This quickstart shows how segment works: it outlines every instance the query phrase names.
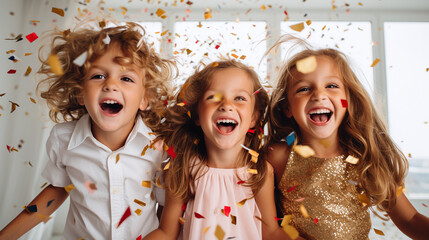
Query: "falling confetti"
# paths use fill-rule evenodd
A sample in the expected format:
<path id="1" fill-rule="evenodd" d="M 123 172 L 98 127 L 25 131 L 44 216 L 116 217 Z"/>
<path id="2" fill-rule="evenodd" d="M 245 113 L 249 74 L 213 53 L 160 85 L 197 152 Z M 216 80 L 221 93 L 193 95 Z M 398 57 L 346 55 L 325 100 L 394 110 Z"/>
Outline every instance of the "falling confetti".
<path id="1" fill-rule="evenodd" d="M 303 157 L 306 158 L 313 156 L 315 153 L 313 149 L 306 145 L 295 145 L 293 148 L 293 150 Z"/>
<path id="2" fill-rule="evenodd" d="M 118 224 L 117 223 L 117 228 L 119 228 L 119 227 L 127 218 L 131 216 L 131 211 L 129 206 L 125 211 Z"/>
<path id="3" fill-rule="evenodd" d="M 197 219 L 206 218 L 200 214 L 196 212 L 194 212 L 194 215 Z"/>
<path id="4" fill-rule="evenodd" d="M 295 133 L 293 130 L 286 138 L 287 145 L 289 146 L 295 141 L 296 137 Z"/>
<path id="5" fill-rule="evenodd" d="M 31 205 L 29 206 L 23 206 L 23 207 L 28 213 L 37 212 L 37 206 L 35 205 Z"/>
<path id="6" fill-rule="evenodd" d="M 95 190 L 97 190 L 96 186 L 95 184 L 88 181 L 86 181 L 85 184 L 84 184 L 90 194 L 93 194 Z"/>
<path id="7" fill-rule="evenodd" d="M 80 55 L 75 59 L 74 59 L 73 63 L 78 66 L 81 67 L 85 62 L 87 58 L 88 52 L 86 51 Z"/>
<path id="8" fill-rule="evenodd" d="M 68 194 L 71 190 L 72 190 L 77 188 L 72 184 L 68 185 L 63 188 L 65 189 Z"/>
<path id="9" fill-rule="evenodd" d="M 16 72 L 16 70 L 12 69 L 11 69 L 6 73 L 9 74 L 15 74 Z"/>
<path id="10" fill-rule="evenodd" d="M 294 186 L 290 187 L 288 190 L 287 188 L 287 193 L 288 193 L 296 189 L 296 186 Z"/>
<path id="11" fill-rule="evenodd" d="M 304 28 L 305 27 L 303 22 L 289 26 L 292 30 L 299 32 L 301 32 Z"/>
<path id="12" fill-rule="evenodd" d="M 20 107 L 19 104 L 15 103 L 16 102 L 9 101 L 11 104 L 11 109 L 10 113 L 14 112 L 18 106 L 19 107 Z"/>
<path id="13" fill-rule="evenodd" d="M 31 73 L 32 69 L 29 65 L 24 75 L 27 76 Z"/>
<path id="14" fill-rule="evenodd" d="M 384 236 L 385 235 L 383 231 L 379 230 L 374 228 L 374 232 L 378 235 Z"/>
<path id="15" fill-rule="evenodd" d="M 243 206 L 248 199 L 243 199 L 243 200 L 237 203 L 238 208 L 239 207 Z"/>
<path id="16" fill-rule="evenodd" d="M 217 224 L 215 231 L 215 235 L 218 240 L 223 240 L 225 236 L 225 233 L 223 229 L 218 225 Z"/>
<path id="17" fill-rule="evenodd" d="M 210 226 L 209 226 L 205 228 L 204 227 L 203 234 L 204 234 L 208 233 L 207 232 L 210 228 Z"/>
<path id="18" fill-rule="evenodd" d="M 63 17 L 64 17 L 64 10 L 59 8 L 52 7 L 52 12 L 57 14 Z"/>
<path id="19" fill-rule="evenodd" d="M 357 196 L 358 194 L 358 199 L 359 199 L 363 206 L 368 206 L 366 205 L 370 204 L 370 200 L 366 195 L 365 193 L 359 194 L 358 192 Z"/>
<path id="20" fill-rule="evenodd" d="M 348 106 L 348 101 L 345 99 L 341 99 L 341 103 L 343 108 L 347 108 Z"/>
<path id="21" fill-rule="evenodd" d="M 257 169 L 247 169 L 248 172 L 252 174 L 258 174 L 258 173 Z"/>
<path id="22" fill-rule="evenodd" d="M 146 203 L 144 203 L 144 202 L 137 199 L 134 199 L 134 202 L 138 204 L 143 207 L 147 206 L 146 205 Z"/>
<path id="23" fill-rule="evenodd" d="M 229 217 L 230 211 L 231 213 L 231 207 L 229 206 L 224 206 L 223 212 L 225 215 L 225 216 Z"/>
<path id="24" fill-rule="evenodd" d="M 300 211 L 302 215 L 306 218 L 309 218 L 309 215 L 305 207 L 303 207 L 305 206 L 301 204 L 300 207 Z"/>
<path id="25" fill-rule="evenodd" d="M 51 72 L 59 76 L 63 75 L 63 71 L 60 60 L 59 59 L 57 56 L 58 55 L 50 55 L 48 58 L 48 64 L 49 64 L 51 68 Z"/>
<path id="26" fill-rule="evenodd" d="M 139 217 L 141 215 L 142 211 L 141 209 L 137 209 L 134 211 Z"/>
<path id="27" fill-rule="evenodd" d="M 377 65 L 380 61 L 380 59 L 376 58 L 373 62 L 370 67 L 373 67 Z"/>
<path id="28" fill-rule="evenodd" d="M 175 158 L 177 154 L 175 153 L 174 148 L 173 146 L 172 146 L 168 148 L 166 152 L 167 152 L 167 154 L 171 156 L 173 158 Z"/>
<path id="29" fill-rule="evenodd" d="M 47 202 L 47 207 L 49 207 L 52 203 L 53 202 L 56 200 L 54 199 L 51 200 Z"/>
<path id="30" fill-rule="evenodd" d="M 37 39 L 38 38 L 37 34 L 33 32 L 33 33 L 30 34 L 26 36 L 27 40 L 31 43 Z"/>
<path id="31" fill-rule="evenodd" d="M 147 188 L 151 188 L 151 182 L 149 181 L 142 181 L 142 186 Z"/>
<path id="32" fill-rule="evenodd" d="M 304 74 L 307 74 L 313 72 L 317 67 L 317 61 L 315 56 L 309 56 L 309 57 L 302 59 L 296 62 L 296 67 L 298 71 Z"/>
<path id="33" fill-rule="evenodd" d="M 354 165 L 358 163 L 359 161 L 359 159 L 353 156 L 349 155 L 345 160 L 347 162 L 351 164 L 355 164 Z"/>

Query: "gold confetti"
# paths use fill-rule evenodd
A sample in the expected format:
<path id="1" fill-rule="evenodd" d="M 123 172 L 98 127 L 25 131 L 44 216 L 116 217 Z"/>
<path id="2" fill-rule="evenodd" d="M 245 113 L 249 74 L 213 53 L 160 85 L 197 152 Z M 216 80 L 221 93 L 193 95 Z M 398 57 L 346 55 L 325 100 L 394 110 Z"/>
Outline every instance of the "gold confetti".
<path id="1" fill-rule="evenodd" d="M 231 218 L 231 223 L 235 225 L 236 225 L 237 221 L 237 217 L 234 215 L 230 214 Z"/>
<path id="2" fill-rule="evenodd" d="M 160 8 L 159 7 L 155 13 L 158 17 L 162 17 L 165 13 L 166 12 L 162 9 Z"/>
<path id="3" fill-rule="evenodd" d="M 142 212 L 142 210 L 140 209 L 136 209 L 135 212 L 138 216 L 140 216 Z"/>
<path id="4" fill-rule="evenodd" d="M 292 215 L 284 215 L 282 222 L 281 221 L 281 226 L 284 226 L 289 224 L 292 218 Z"/>
<path id="5" fill-rule="evenodd" d="M 376 234 L 384 236 L 385 235 L 383 231 L 379 230 L 374 228 L 374 231 Z"/>
<path id="6" fill-rule="evenodd" d="M 30 97 L 31 102 L 35 103 L 36 105 L 36 101 L 32 98 Z"/>
<path id="7" fill-rule="evenodd" d="M 225 233 L 223 229 L 218 225 L 217 224 L 215 231 L 215 235 L 218 240 L 223 240 L 225 236 Z"/>
<path id="8" fill-rule="evenodd" d="M 299 32 L 301 32 L 304 28 L 305 27 L 303 22 L 289 26 L 292 30 Z"/>
<path id="9" fill-rule="evenodd" d="M 411 158 L 412 158 L 412 157 L 411 153 L 408 153 L 408 157 Z"/>
<path id="10" fill-rule="evenodd" d="M 359 2 L 358 4 L 359 6 L 363 6 L 363 3 Z"/>
<path id="11" fill-rule="evenodd" d="M 283 229 L 289 237 L 293 240 L 299 237 L 299 233 L 296 229 L 296 228 L 290 225 L 287 225 L 283 226 Z"/>
<path id="12" fill-rule="evenodd" d="M 326 28 L 326 24 L 322 29 L 322 31 Z"/>
<path id="13" fill-rule="evenodd" d="M 306 23 L 309 27 L 312 23 L 312 21 L 311 20 L 307 20 Z"/>
<path id="14" fill-rule="evenodd" d="M 120 158 L 119 154 L 117 154 L 116 157 L 116 162 L 117 164 Z"/>
<path id="15" fill-rule="evenodd" d="M 39 188 L 43 188 L 49 183 L 46 182 Z"/>
<path id="16" fill-rule="evenodd" d="M 380 61 L 380 59 L 376 58 L 373 62 L 370 67 L 373 67 L 377 65 Z"/>
<path id="17" fill-rule="evenodd" d="M 191 52 L 192 54 L 192 50 L 188 49 L 186 49 L 187 54 L 188 56 Z"/>
<path id="18" fill-rule="evenodd" d="M 59 8 L 52 7 L 52 12 L 57 14 L 63 17 L 64 17 L 64 10 Z"/>
<path id="19" fill-rule="evenodd" d="M 238 208 L 239 207 L 243 206 L 248 199 L 243 199 L 243 200 L 237 203 Z"/>
<path id="20" fill-rule="evenodd" d="M 223 98 L 223 95 L 220 93 L 215 93 L 212 99 L 216 102 L 220 102 Z"/>
<path id="21" fill-rule="evenodd" d="M 396 192 L 396 196 L 398 196 L 402 194 L 403 192 L 405 195 L 406 191 L 404 186 L 399 186 Z"/>
<path id="22" fill-rule="evenodd" d="M 164 170 L 165 170 L 169 169 L 170 165 L 170 162 L 168 162 L 163 169 Z"/>
<path id="23" fill-rule="evenodd" d="M 168 30 L 166 30 L 159 35 L 162 36 L 163 36 L 168 33 Z"/>
<path id="24" fill-rule="evenodd" d="M 134 199 L 134 202 L 138 204 L 143 207 L 147 206 L 145 205 L 147 204 L 137 199 Z"/>
<path id="25" fill-rule="evenodd" d="M 303 157 L 306 158 L 313 156 L 315 154 L 314 150 L 309 147 L 310 146 L 304 145 L 294 145 L 293 148 L 293 150 Z"/>
<path id="26" fill-rule="evenodd" d="M 182 102 L 183 103 L 178 103 L 177 105 L 182 107 L 186 105 Z"/>
<path id="27" fill-rule="evenodd" d="M 16 51 L 14 50 L 10 50 L 5 53 L 7 54 L 14 53 Z"/>
<path id="28" fill-rule="evenodd" d="M 302 203 L 300 206 L 300 211 L 305 218 L 309 218 L 309 215 L 306 209 Z"/>
<path id="29" fill-rule="evenodd" d="M 26 56 L 32 55 L 32 53 L 25 53 L 25 57 Z"/>
<path id="30" fill-rule="evenodd" d="M 74 185 L 72 184 L 68 185 L 63 188 L 65 189 L 68 194 L 71 190 L 76 189 Z"/>
<path id="31" fill-rule="evenodd" d="M 204 234 L 208 233 L 207 232 L 210 228 L 210 226 L 209 226 L 205 228 L 204 227 L 203 234 Z"/>
<path id="32" fill-rule="evenodd" d="M 296 62 L 296 67 L 298 71 L 304 74 L 307 74 L 313 72 L 317 67 L 317 61 L 315 56 L 314 55 L 300 60 Z"/>
<path id="33" fill-rule="evenodd" d="M 99 22 L 99 27 L 103 29 L 106 25 L 106 24 L 105 20 L 103 20 Z"/>
<path id="34" fill-rule="evenodd" d="M 212 18 L 211 10 L 209 11 L 204 12 L 204 16 L 205 20 L 211 18 Z"/>
<path id="35" fill-rule="evenodd" d="M 214 62 L 212 65 L 214 67 L 216 67 L 220 64 L 218 62 Z"/>
<path id="36" fill-rule="evenodd" d="M 32 69 L 29 65 L 25 73 L 25 76 L 27 76 L 31 73 Z"/>
<path id="37" fill-rule="evenodd" d="M 59 76 L 63 75 L 63 71 L 60 60 L 59 59 L 57 55 L 51 54 L 48 58 L 48 63 L 51 68 L 51 72 Z"/>
<path id="38" fill-rule="evenodd" d="M 358 192 L 358 198 L 364 207 L 365 206 L 367 205 L 370 204 L 370 200 L 366 195 L 365 193 L 359 194 Z"/>
<path id="39" fill-rule="evenodd" d="M 248 172 L 252 174 L 258 174 L 258 173 L 257 169 L 247 169 Z"/>
<path id="40" fill-rule="evenodd" d="M 11 112 L 10 113 L 14 112 L 16 109 L 16 107 L 20 107 L 19 104 L 15 103 L 16 102 L 8 101 L 12 104 L 11 107 Z"/>
<path id="41" fill-rule="evenodd" d="M 266 9 L 265 5 L 261 5 L 260 9 L 262 10 L 266 10 Z"/>
<path id="42" fill-rule="evenodd" d="M 344 160 L 347 162 L 351 164 L 355 164 L 354 165 L 358 163 L 359 161 L 359 159 L 350 155 Z"/>
<path id="43" fill-rule="evenodd" d="M 243 55 L 239 58 L 242 60 L 243 60 L 247 57 L 244 55 Z"/>
<path id="44" fill-rule="evenodd" d="M 144 187 L 151 188 L 151 182 L 149 181 L 142 181 L 142 186 Z"/>
<path id="45" fill-rule="evenodd" d="M 179 223 L 183 225 L 186 221 L 183 217 L 179 217 Z"/>
<path id="46" fill-rule="evenodd" d="M 144 156 L 146 152 L 149 147 L 149 145 L 146 145 L 142 151 L 141 154 L 141 156 Z"/>
<path id="47" fill-rule="evenodd" d="M 187 114 L 189 117 L 190 118 L 191 118 L 191 114 L 189 110 L 187 113 Z"/>

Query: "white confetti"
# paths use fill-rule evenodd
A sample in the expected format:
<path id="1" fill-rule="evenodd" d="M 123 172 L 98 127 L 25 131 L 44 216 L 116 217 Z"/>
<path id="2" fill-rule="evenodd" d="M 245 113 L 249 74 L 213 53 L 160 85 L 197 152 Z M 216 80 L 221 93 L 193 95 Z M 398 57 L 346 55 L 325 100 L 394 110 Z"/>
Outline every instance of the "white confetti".
<path id="1" fill-rule="evenodd" d="M 109 45 L 111 40 L 109 36 L 110 35 L 106 35 L 106 39 L 105 37 L 102 41 L 107 45 Z"/>
<path id="2" fill-rule="evenodd" d="M 86 50 L 84 53 L 83 53 L 79 56 L 73 61 L 74 64 L 80 67 L 84 64 L 87 58 L 87 54 L 88 54 Z"/>

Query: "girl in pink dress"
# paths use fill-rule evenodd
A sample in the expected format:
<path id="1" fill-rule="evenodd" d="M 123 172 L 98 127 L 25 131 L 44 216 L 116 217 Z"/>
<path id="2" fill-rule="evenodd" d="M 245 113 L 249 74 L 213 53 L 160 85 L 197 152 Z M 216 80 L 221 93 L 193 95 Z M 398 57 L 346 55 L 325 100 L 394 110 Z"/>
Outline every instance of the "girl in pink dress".
<path id="1" fill-rule="evenodd" d="M 165 169 L 166 204 L 161 219 L 160 227 L 144 239 L 217 239 L 289 239 L 285 232 L 279 227 L 275 218 L 276 212 L 274 201 L 274 179 L 272 166 L 258 157 L 257 150 L 261 147 L 262 130 L 261 126 L 268 100 L 267 94 L 259 82 L 257 74 L 245 65 L 233 60 L 210 63 L 202 70 L 197 72 L 186 81 L 176 99 L 176 106 L 169 108 L 164 115 L 166 120 L 158 130 L 159 138 L 164 140 L 171 158 Z"/>

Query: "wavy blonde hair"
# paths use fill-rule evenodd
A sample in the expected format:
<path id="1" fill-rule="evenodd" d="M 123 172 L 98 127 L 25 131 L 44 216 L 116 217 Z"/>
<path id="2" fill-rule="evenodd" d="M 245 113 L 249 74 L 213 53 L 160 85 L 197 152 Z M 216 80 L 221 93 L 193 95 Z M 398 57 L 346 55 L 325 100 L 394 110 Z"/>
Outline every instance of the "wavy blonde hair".
<path id="1" fill-rule="evenodd" d="M 177 103 L 185 103 L 188 105 L 180 106 L 176 105 L 167 109 L 165 115 L 166 121 L 157 128 L 156 132 L 159 138 L 164 140 L 167 145 L 173 147 L 178 155 L 170 160 L 170 166 L 165 177 L 165 186 L 173 196 L 186 201 L 194 197 L 194 183 L 197 173 L 207 161 L 207 155 L 203 132 L 200 126 L 195 125 L 198 118 L 198 104 L 201 99 L 210 86 L 212 77 L 215 73 L 226 69 L 233 68 L 241 69 L 246 72 L 253 83 L 253 90 L 258 92 L 255 96 L 255 104 L 254 111 L 258 114 L 257 125 L 253 134 L 247 134 L 244 145 L 253 150 L 257 150 L 261 147 L 262 135 L 262 127 L 265 110 L 269 101 L 268 96 L 259 81 L 258 75 L 251 69 L 247 66 L 234 60 L 227 60 L 210 64 L 200 71 L 197 70 L 194 74 L 187 79 L 181 90 L 176 97 Z M 264 181 L 266 173 L 266 163 L 260 157 L 256 164 L 250 161 L 250 154 L 246 151 L 242 158 L 237 160 L 237 167 L 244 166 L 248 166 L 258 170 L 258 174 L 254 174 L 245 184 L 252 188 L 254 195 L 258 192 Z M 193 161 L 196 157 L 201 160 L 201 164 L 197 167 Z"/>
<path id="2" fill-rule="evenodd" d="M 360 159 L 356 167 L 359 178 L 359 187 L 371 200 L 370 206 L 376 206 L 379 211 L 389 211 L 396 203 L 396 194 L 398 187 L 402 185 L 408 168 L 408 161 L 389 136 L 387 129 L 377 112 L 368 94 L 359 80 L 350 67 L 344 54 L 334 49 L 329 49 L 316 50 L 306 49 L 295 55 L 283 66 L 278 84 L 272 95 L 267 113 L 268 123 L 268 137 L 267 146 L 271 145 L 284 139 L 290 132 L 295 131 L 299 139 L 300 134 L 299 127 L 293 118 L 287 118 L 283 110 L 287 102 L 287 91 L 290 81 L 294 76 L 297 61 L 312 56 L 326 56 L 333 60 L 337 67 L 344 83 L 348 104 L 347 112 L 338 130 L 340 143 L 346 154 L 353 155 Z"/>
<path id="3" fill-rule="evenodd" d="M 135 23 L 129 22 L 123 26 L 119 26 L 98 30 L 82 29 L 72 32 L 62 32 L 55 30 L 52 34 L 53 38 L 50 47 L 50 55 L 56 55 L 60 61 L 64 74 L 60 76 L 53 73 L 51 67 L 48 62 L 48 58 L 42 58 L 41 54 L 43 47 L 39 50 L 39 59 L 43 63 L 38 73 L 43 74 L 47 77 L 40 81 L 37 88 L 41 93 L 41 97 L 46 99 L 48 106 L 50 110 L 49 115 L 54 122 L 77 120 L 87 112 L 86 108 L 78 103 L 78 97 L 82 94 L 84 76 L 88 71 L 92 63 L 106 52 L 108 47 L 103 41 L 107 36 L 110 38 L 110 44 L 117 43 L 125 56 L 119 59 L 115 59 L 119 64 L 126 65 L 133 64 L 145 70 L 145 92 L 149 107 L 149 110 L 139 111 L 146 125 L 153 128 L 160 122 L 162 112 L 166 109 L 163 99 L 162 101 L 163 96 L 168 96 L 170 89 L 169 80 L 171 79 L 173 71 L 176 67 L 174 62 L 161 58 L 145 41 L 145 31 L 143 27 Z M 84 52 L 87 52 L 87 59 L 83 65 L 79 66 L 72 62 Z M 40 90 L 47 86 L 47 90 Z"/>

